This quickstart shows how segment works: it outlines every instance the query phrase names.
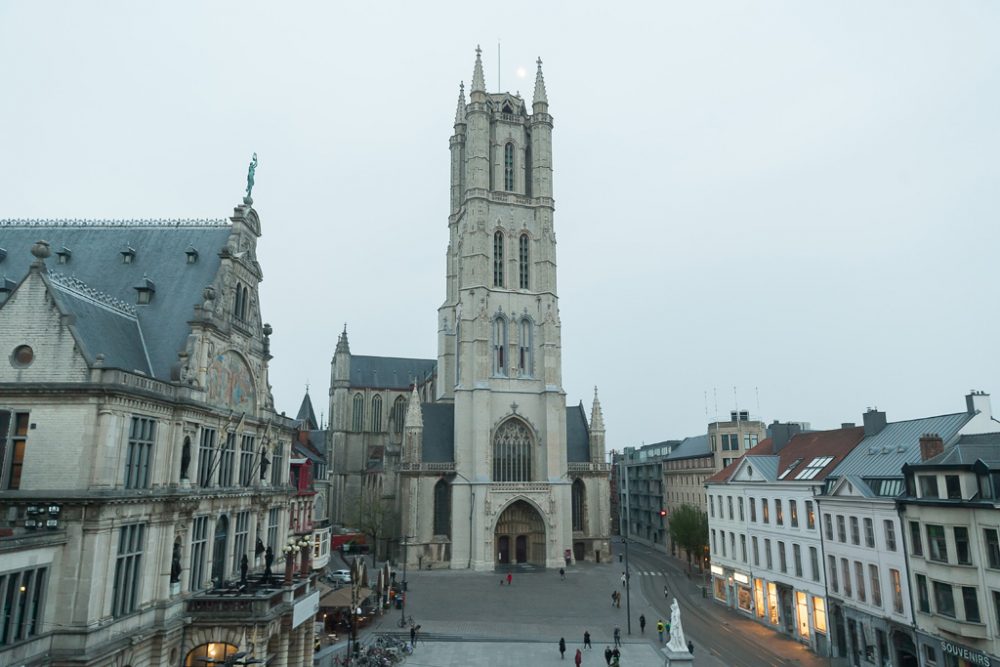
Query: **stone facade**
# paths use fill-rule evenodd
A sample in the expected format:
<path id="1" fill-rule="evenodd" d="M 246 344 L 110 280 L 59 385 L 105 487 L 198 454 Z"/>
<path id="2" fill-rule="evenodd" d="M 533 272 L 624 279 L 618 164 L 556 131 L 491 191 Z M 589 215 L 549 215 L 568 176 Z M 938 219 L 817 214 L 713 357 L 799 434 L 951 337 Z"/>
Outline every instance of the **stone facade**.
<path id="1" fill-rule="evenodd" d="M 5 253 L 0 270 L 20 279 L 0 306 L 0 456 L 3 466 L 0 481 L 0 597 L 4 602 L 0 664 L 64 666 L 202 664 L 196 658 L 218 651 L 247 650 L 275 665 L 300 665 L 311 648 L 312 623 L 292 623 L 296 606 L 313 596 L 308 576 L 257 586 L 265 555 L 253 549 L 259 538 L 276 555 L 274 569 L 279 570 L 289 527 L 288 463 L 294 423 L 275 413 L 268 383 L 270 327 L 261 321 L 256 289 L 263 276 L 254 256 L 261 225 L 255 211 L 244 204 L 228 221 L 120 223 L 48 222 L 1 222 Z M 256 573 L 242 590 L 238 583 L 242 556 Z M 7 605 L 19 590 L 29 603 Z M 294 571 L 308 572 L 308 561 L 295 562 Z"/>
<path id="2" fill-rule="evenodd" d="M 575 559 L 596 560 L 609 557 L 609 466 L 605 463 L 603 419 L 596 391 L 589 422 L 581 407 L 567 407 L 561 380 L 561 331 L 557 296 L 551 139 L 552 123 L 539 61 L 531 110 L 518 94 L 486 92 L 481 60 L 477 54 L 468 104 L 460 91 L 451 148 L 451 189 L 445 299 L 438 311 L 438 360 L 351 357 L 343 334 L 333 361 L 331 399 L 332 462 L 341 499 L 361 498 L 378 512 L 389 511 L 396 535 L 407 542 L 403 554 L 409 564 L 485 570 L 519 563 L 555 567 Z M 375 395 L 382 406 L 397 404 L 408 390 L 406 416 L 400 433 L 398 420 L 377 435 L 356 413 L 372 414 Z"/>

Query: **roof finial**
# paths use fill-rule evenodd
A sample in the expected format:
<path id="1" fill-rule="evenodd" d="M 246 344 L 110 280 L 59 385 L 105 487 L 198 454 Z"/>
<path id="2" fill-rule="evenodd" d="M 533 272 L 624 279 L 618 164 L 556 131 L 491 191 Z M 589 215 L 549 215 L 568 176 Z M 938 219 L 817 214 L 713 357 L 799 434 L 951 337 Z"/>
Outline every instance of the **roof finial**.
<path id="1" fill-rule="evenodd" d="M 466 102 L 464 92 L 464 81 L 460 83 L 460 92 L 457 105 L 455 120 L 455 125 L 465 124 L 466 120 Z"/>
<path id="2" fill-rule="evenodd" d="M 533 107 L 540 104 L 547 105 L 547 98 L 542 69 L 542 61 L 540 57 L 537 60 L 537 69 L 533 100 Z"/>
<path id="3" fill-rule="evenodd" d="M 477 44 L 476 53 L 476 58 L 471 88 L 471 92 L 486 92 L 485 82 L 484 77 L 481 58 L 481 49 Z"/>

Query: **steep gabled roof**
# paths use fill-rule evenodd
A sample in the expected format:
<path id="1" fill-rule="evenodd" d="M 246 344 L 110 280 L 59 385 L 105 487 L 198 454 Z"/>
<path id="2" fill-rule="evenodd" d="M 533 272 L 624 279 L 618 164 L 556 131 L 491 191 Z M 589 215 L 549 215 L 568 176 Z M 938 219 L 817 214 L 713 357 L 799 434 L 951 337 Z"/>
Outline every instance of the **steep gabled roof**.
<path id="1" fill-rule="evenodd" d="M 864 436 L 864 427 L 851 427 L 840 429 L 799 433 L 793 436 L 776 455 L 773 451 L 773 439 L 768 438 L 750 450 L 740 459 L 732 463 L 720 472 L 706 480 L 706 484 L 724 483 L 733 480 L 742 466 L 752 465 L 761 477 L 780 482 L 805 482 L 814 483 L 824 480 L 847 454 L 855 448 Z"/>
<path id="2" fill-rule="evenodd" d="M 582 403 L 575 406 L 567 406 L 566 410 L 567 462 L 590 462 L 590 448 L 589 429 L 585 410 Z"/>
<path id="3" fill-rule="evenodd" d="M 956 440 L 962 427 L 974 416 L 968 412 L 951 414 L 889 423 L 877 434 L 864 438 L 858 447 L 849 453 L 829 476 L 836 477 L 851 475 L 870 478 L 902 477 L 902 465 L 920 461 L 920 436 L 932 432 L 940 435 L 946 447 Z"/>
<path id="4" fill-rule="evenodd" d="M 1000 433 L 988 433 L 962 436 L 955 444 L 938 455 L 922 462 L 916 462 L 912 465 L 931 467 L 936 466 L 954 466 L 971 465 L 980 460 L 991 469 L 1000 468 Z"/>
<path id="5" fill-rule="evenodd" d="M 441 463 L 454 462 L 454 403 L 423 403 L 421 407 L 423 418 L 422 459 L 425 462 Z"/>
<path id="6" fill-rule="evenodd" d="M 316 430 L 320 426 L 314 412 L 308 389 L 304 396 L 295 420 L 305 423 L 306 430 Z"/>
<path id="7" fill-rule="evenodd" d="M 704 434 L 702 435 L 687 437 L 682 440 L 672 448 L 670 453 L 663 460 L 671 460 L 698 457 L 701 457 L 711 453 L 708 435 Z"/>
<path id="8" fill-rule="evenodd" d="M 126 304 L 137 304 L 137 287 L 145 278 L 156 284 L 156 291 L 150 303 L 136 306 L 135 320 L 138 324 L 152 376 L 168 381 L 179 351 L 185 348 L 195 305 L 203 302 L 202 290 L 214 281 L 221 264 L 219 252 L 227 246 L 233 225 L 225 220 L 70 221 L 1 220 L 0 235 L 6 254 L 0 262 L 0 276 L 18 281 L 26 274 L 33 259 L 30 250 L 35 241 L 45 239 L 53 249 L 70 248 L 66 264 L 59 264 L 55 254 L 46 261 L 49 270 L 67 275 L 81 285 Z M 128 349 L 120 353 L 109 350 L 91 350 L 91 354 L 104 353 L 106 366 L 141 371 L 139 345 L 119 319 L 88 311 L 89 340 L 99 340 L 103 333 L 126 344 Z M 122 252 L 127 247 L 135 250 L 133 262 L 124 264 Z M 79 322 L 88 306 L 73 304 Z M 188 248 L 198 249 L 196 262 L 188 263 Z"/>
<path id="9" fill-rule="evenodd" d="M 350 386 L 353 390 L 366 388 L 406 390 L 415 382 L 419 385 L 432 377 L 436 372 L 436 360 L 358 355 L 351 355 Z"/>

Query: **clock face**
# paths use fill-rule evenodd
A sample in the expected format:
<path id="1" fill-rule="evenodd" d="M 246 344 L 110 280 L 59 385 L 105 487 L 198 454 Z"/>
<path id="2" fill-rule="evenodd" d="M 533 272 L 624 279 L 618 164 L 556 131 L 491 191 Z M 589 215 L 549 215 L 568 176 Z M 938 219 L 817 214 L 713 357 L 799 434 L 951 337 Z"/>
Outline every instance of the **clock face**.
<path id="1" fill-rule="evenodd" d="M 208 368 L 207 385 L 207 401 L 214 406 L 227 408 L 237 412 L 255 413 L 256 405 L 256 397 L 255 380 L 248 366 L 240 354 L 232 350 L 214 356 Z"/>

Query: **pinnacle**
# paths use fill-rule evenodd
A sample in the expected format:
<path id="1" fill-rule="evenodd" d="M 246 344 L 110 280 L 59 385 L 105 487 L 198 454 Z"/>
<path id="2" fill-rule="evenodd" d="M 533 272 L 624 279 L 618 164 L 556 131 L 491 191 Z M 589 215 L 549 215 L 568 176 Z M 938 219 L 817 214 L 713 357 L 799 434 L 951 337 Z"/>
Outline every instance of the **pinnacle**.
<path id="1" fill-rule="evenodd" d="M 466 103 L 464 91 L 464 82 L 460 82 L 460 92 L 457 105 L 455 120 L 455 125 L 464 124 L 466 121 L 465 111 L 466 107 Z"/>
<path id="2" fill-rule="evenodd" d="M 542 61 L 540 57 L 537 60 L 537 69 L 533 100 L 533 105 L 548 103 L 544 81 L 542 70 Z"/>
<path id="3" fill-rule="evenodd" d="M 486 88 L 481 59 L 481 49 L 477 44 L 476 53 L 476 58 L 471 88 L 471 92 L 486 92 Z"/>

